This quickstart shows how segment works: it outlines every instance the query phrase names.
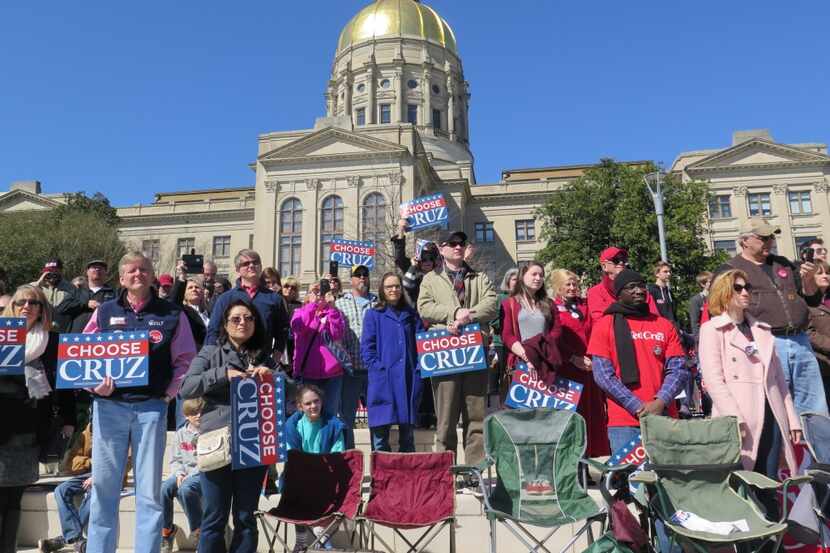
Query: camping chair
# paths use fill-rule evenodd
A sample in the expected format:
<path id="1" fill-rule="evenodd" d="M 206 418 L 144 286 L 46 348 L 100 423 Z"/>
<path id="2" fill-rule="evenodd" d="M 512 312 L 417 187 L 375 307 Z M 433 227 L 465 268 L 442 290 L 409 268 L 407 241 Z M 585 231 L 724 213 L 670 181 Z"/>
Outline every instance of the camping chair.
<path id="1" fill-rule="evenodd" d="M 759 551 L 763 546 L 771 545 L 765 551 L 776 553 L 786 531 L 787 503 L 785 499 L 782 520 L 769 522 L 761 513 L 761 506 L 754 494 L 754 490 L 786 490 L 790 484 L 808 481 L 808 477 L 789 478 L 782 484 L 761 474 L 741 469 L 741 440 L 737 418 L 732 416 L 712 419 L 680 420 L 654 415 L 640 418 L 642 439 L 648 460 L 644 471 L 631 475 L 630 481 L 644 485 L 645 507 L 652 524 L 659 519 L 665 527 L 669 542 L 669 550 L 676 550 L 675 544 L 683 546 L 684 550 L 704 553 L 711 548 L 734 547 L 740 551 Z M 703 526 L 690 530 L 696 520 Z"/>
<path id="2" fill-rule="evenodd" d="M 582 523 L 573 537 L 560 550 L 567 551 L 587 530 L 589 543 L 593 543 L 592 522 L 599 522 L 604 531 L 607 509 L 598 505 L 578 483 L 580 461 L 586 449 L 586 428 L 584 419 L 575 412 L 548 408 L 499 411 L 486 417 L 484 424 L 485 460 L 477 466 L 456 467 L 458 472 L 471 474 L 477 477 L 482 491 L 485 513 L 490 522 L 491 553 L 496 553 L 496 525 L 501 522 L 532 553 L 539 551 L 551 552 L 545 544 L 563 525 Z M 495 487 L 485 486 L 482 472 L 495 465 L 496 477 Z M 543 539 L 538 539 L 528 530 L 527 525 L 551 529 Z"/>
<path id="3" fill-rule="evenodd" d="M 257 512 L 256 515 L 260 522 L 269 547 L 269 553 L 275 553 L 275 544 L 278 540 L 283 545 L 284 551 L 288 549 L 287 539 L 280 536 L 280 526 L 290 524 L 310 526 L 326 526 L 325 531 L 307 547 L 311 549 L 330 537 L 344 519 L 355 519 L 361 503 L 361 487 L 363 475 L 363 453 L 358 450 L 350 450 L 346 452 L 316 455 L 289 449 L 283 474 L 282 491 L 279 504 L 266 512 Z M 269 519 L 275 519 L 277 523 L 273 526 Z"/>
<path id="4" fill-rule="evenodd" d="M 815 499 L 814 510 L 821 523 L 818 527 L 820 535 L 816 537 L 825 548 L 830 544 L 830 534 L 826 527 L 830 522 L 828 507 L 830 503 L 830 417 L 822 414 L 812 413 L 805 413 L 801 415 L 804 438 L 813 460 L 805 472 L 813 478 L 812 486 Z"/>
<path id="5" fill-rule="evenodd" d="M 407 553 L 420 553 L 432 542 L 445 527 L 449 530 L 449 553 L 455 553 L 455 532 L 454 523 L 455 501 L 455 476 L 452 471 L 454 456 L 453 452 L 447 451 L 436 453 L 395 453 L 373 452 L 371 456 L 371 493 L 362 515 L 358 520 L 361 529 L 360 546 L 367 545 L 363 535 L 364 526 L 368 527 L 368 533 L 371 537 L 370 549 L 374 551 L 376 538 L 389 553 L 395 553 L 396 549 L 385 542 L 374 528 L 375 524 L 391 528 L 398 537 L 405 542 L 408 548 Z M 400 530 L 427 528 L 413 543 Z"/>

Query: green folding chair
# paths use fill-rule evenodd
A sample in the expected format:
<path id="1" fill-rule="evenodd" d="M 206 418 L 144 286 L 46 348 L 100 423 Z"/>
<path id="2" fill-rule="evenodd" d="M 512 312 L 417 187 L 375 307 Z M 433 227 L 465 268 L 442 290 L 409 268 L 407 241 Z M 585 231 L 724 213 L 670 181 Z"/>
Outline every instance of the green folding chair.
<path id="1" fill-rule="evenodd" d="M 737 417 L 721 417 L 712 419 L 678 420 L 660 416 L 648 416 L 640 419 L 642 439 L 648 460 L 644 471 L 631 475 L 630 482 L 644 484 L 645 509 L 653 524 L 657 519 L 664 525 L 669 541 L 669 551 L 681 546 L 687 551 L 706 552 L 713 548 L 730 547 L 743 552 L 757 551 L 766 546 L 765 552 L 774 553 L 778 550 L 786 530 L 787 505 L 785 500 L 781 521 L 767 520 L 755 495 L 755 490 L 776 490 L 809 481 L 809 477 L 789 478 L 782 484 L 761 474 L 743 469 L 741 463 L 741 440 Z"/>
<path id="2" fill-rule="evenodd" d="M 587 531 L 589 543 L 593 543 L 592 523 L 600 522 L 600 534 L 604 531 L 607 510 L 596 503 L 579 483 L 578 474 L 586 446 L 586 428 L 584 419 L 575 412 L 541 408 L 500 411 L 490 415 L 484 421 L 485 460 L 477 466 L 455 466 L 455 472 L 476 475 L 481 488 L 485 513 L 490 523 L 491 553 L 496 553 L 496 525 L 501 522 L 532 553 L 539 551 L 551 552 L 545 544 L 563 525 L 581 524 L 576 532 L 560 550 L 565 552 Z M 533 526 L 552 529 L 543 539 L 537 539 L 525 526 Z M 496 476 L 495 486 L 487 485 L 482 473 L 494 467 Z"/>

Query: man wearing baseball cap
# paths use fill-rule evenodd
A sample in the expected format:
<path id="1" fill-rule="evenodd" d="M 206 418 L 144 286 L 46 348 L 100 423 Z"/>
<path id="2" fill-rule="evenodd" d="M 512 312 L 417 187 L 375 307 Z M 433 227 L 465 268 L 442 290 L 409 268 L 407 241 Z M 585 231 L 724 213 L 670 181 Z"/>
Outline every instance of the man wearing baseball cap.
<path id="1" fill-rule="evenodd" d="M 605 249 L 600 253 L 599 260 L 603 274 L 601 282 L 590 288 L 587 293 L 587 306 L 592 322 L 595 322 L 602 318 L 607 308 L 618 299 L 614 290 L 613 282 L 619 273 L 628 267 L 628 252 L 624 249 L 612 246 Z M 657 306 L 650 294 L 646 295 L 650 313 L 658 314 Z"/>
<path id="2" fill-rule="evenodd" d="M 86 276 L 88 284 L 86 288 L 78 289 L 75 295 L 76 300 L 73 310 L 73 319 L 71 327 L 71 333 L 82 333 L 95 310 L 102 303 L 116 298 L 116 292 L 107 282 L 109 278 L 107 262 L 100 259 L 93 259 L 86 264 Z"/>
<path id="3" fill-rule="evenodd" d="M 467 235 L 461 231 L 445 233 L 439 242 L 439 251 L 444 263 L 423 277 L 417 307 L 422 319 L 429 322 L 433 330 L 447 329 L 451 334 L 458 334 L 466 324 L 479 323 L 485 338 L 489 333 L 489 323 L 499 315 L 499 307 L 495 289 L 485 273 L 475 271 L 463 260 L 467 242 Z M 482 370 L 430 378 L 434 397 L 437 418 L 436 437 L 439 448 L 455 452 L 457 447 L 457 427 L 459 416 L 463 421 L 465 457 L 467 463 L 474 464 L 483 459 L 483 423 L 488 382 L 488 371 Z"/>
<path id="4" fill-rule="evenodd" d="M 811 412 L 827 414 L 828 408 L 819 367 L 806 332 L 809 321 L 809 306 L 818 306 L 823 298 L 815 282 L 816 265 L 806 261 L 798 266 L 789 260 L 772 253 L 780 229 L 759 217 L 751 217 L 741 225 L 738 241 L 741 252 L 718 269 L 716 275 L 730 269 L 740 269 L 748 275 L 748 283 L 752 288 L 752 299 L 746 313 L 770 326 L 775 339 L 775 349 L 788 382 L 797 413 Z"/>
<path id="5" fill-rule="evenodd" d="M 51 258 L 45 263 L 38 280 L 29 284 L 41 288 L 53 309 L 53 330 L 64 333 L 69 331 L 71 327 L 73 316 L 72 310 L 76 304 L 76 288 L 62 276 L 63 264 L 59 258 Z"/>

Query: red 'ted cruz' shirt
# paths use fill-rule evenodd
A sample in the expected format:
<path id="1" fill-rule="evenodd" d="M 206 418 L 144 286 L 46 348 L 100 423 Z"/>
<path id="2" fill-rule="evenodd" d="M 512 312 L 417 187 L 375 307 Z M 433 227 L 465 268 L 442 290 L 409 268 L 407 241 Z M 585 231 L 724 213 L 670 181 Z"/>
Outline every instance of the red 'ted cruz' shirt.
<path id="1" fill-rule="evenodd" d="M 651 314 L 644 318 L 627 318 L 631 330 L 635 354 L 639 371 L 639 384 L 629 388 L 633 394 L 645 403 L 654 400 L 663 383 L 664 368 L 667 358 L 685 355 L 674 325 L 666 319 Z M 621 378 L 619 361 L 617 354 L 613 326 L 613 315 L 605 315 L 594 324 L 588 348 L 587 355 L 595 355 L 610 359 L 613 363 L 617 378 Z M 639 420 L 616 402 L 609 395 L 607 399 L 608 419 L 608 426 L 639 426 Z M 677 417 L 675 405 L 671 403 L 667 407 L 671 416 Z"/>

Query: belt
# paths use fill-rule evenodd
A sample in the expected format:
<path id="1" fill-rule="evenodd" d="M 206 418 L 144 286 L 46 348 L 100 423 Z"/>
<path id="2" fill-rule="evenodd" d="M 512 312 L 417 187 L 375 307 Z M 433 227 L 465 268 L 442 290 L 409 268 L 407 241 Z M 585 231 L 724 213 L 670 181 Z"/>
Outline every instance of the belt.
<path id="1" fill-rule="evenodd" d="M 794 336 L 802 333 L 805 331 L 802 329 L 796 328 L 788 326 L 788 327 L 779 328 L 775 328 L 771 329 L 771 333 L 775 336 Z"/>

